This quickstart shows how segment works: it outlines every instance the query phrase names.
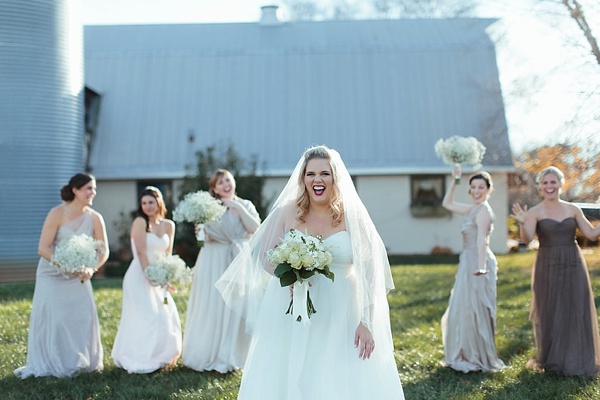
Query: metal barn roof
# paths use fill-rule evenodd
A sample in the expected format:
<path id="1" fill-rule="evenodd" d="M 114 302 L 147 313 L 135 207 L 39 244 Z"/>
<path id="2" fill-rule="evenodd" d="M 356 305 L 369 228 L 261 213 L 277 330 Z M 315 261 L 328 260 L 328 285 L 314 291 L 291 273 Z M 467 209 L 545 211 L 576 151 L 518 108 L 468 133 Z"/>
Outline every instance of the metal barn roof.
<path id="1" fill-rule="evenodd" d="M 239 154 L 248 159 L 255 154 L 271 175 L 289 175 L 302 151 L 311 145 L 324 144 L 339 150 L 352 174 L 447 172 L 448 168 L 435 156 L 434 145 L 438 139 L 456 135 L 477 137 L 487 148 L 483 166 L 489 170 L 506 171 L 513 169 L 494 46 L 485 31 L 494 19 L 439 19 L 435 20 L 394 20 L 297 22 L 266 26 L 256 23 L 98 26 L 85 26 L 85 83 L 101 95 L 100 117 L 91 155 L 92 172 L 100 179 L 180 178 L 186 174 L 185 166 L 195 161 L 195 151 L 214 145 L 225 147 L 231 143 Z"/>

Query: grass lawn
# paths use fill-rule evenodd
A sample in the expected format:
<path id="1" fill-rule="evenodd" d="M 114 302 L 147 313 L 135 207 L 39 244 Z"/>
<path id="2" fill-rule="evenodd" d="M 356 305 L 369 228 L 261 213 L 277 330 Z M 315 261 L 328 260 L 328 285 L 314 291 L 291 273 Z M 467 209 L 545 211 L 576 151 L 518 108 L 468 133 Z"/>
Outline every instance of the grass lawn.
<path id="1" fill-rule="evenodd" d="M 533 252 L 499 256 L 498 314 L 496 343 L 501 357 L 510 368 L 500 373 L 476 373 L 464 374 L 442 367 L 443 353 L 440 326 L 440 319 L 446 307 L 456 268 L 455 260 L 414 257 L 395 262 L 393 273 L 397 289 L 389 295 L 392 325 L 399 373 L 407 399 L 514 399 L 600 399 L 600 381 L 578 377 L 566 377 L 540 373 L 525 369 L 525 363 L 533 354 L 533 337 L 528 317 L 530 301 L 530 272 L 534 257 Z M 0 284 L 0 399 L 235 399 L 242 374 L 199 373 L 179 365 L 170 370 L 146 375 L 131 375 L 115 367 L 110 355 L 119 319 L 122 296 L 120 279 L 102 279 L 93 282 L 101 326 L 104 349 L 105 370 L 101 373 L 83 374 L 71 379 L 41 378 L 17 379 L 13 374 L 14 369 L 24 364 L 26 359 L 28 321 L 34 284 Z M 600 296 L 600 249 L 595 249 L 593 253 L 586 254 L 598 307 Z M 188 288 L 174 296 L 184 324 Z"/>

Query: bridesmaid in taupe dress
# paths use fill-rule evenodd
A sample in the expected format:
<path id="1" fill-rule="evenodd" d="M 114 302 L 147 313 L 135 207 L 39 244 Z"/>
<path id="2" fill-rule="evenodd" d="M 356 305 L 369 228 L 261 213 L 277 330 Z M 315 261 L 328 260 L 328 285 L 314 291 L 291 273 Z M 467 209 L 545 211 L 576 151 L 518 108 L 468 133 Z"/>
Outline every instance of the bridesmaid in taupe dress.
<path id="1" fill-rule="evenodd" d="M 528 367 L 566 375 L 597 375 L 600 370 L 600 339 L 598 331 L 597 315 L 588 270 L 580 249 L 575 239 L 575 232 L 577 227 L 584 236 L 593 241 L 600 236 L 600 226 L 594 228 L 584 215 L 580 208 L 571 203 L 561 200 L 559 196 L 564 180 L 564 174 L 556 167 L 548 167 L 539 174 L 538 181 L 543 201 L 529 210 L 515 203 L 512 216 L 519 222 L 521 240 L 526 243 L 530 242 L 536 233 L 540 244 L 532 274 L 532 301 L 530 317 L 533 324 L 537 356 L 528 362 Z"/>

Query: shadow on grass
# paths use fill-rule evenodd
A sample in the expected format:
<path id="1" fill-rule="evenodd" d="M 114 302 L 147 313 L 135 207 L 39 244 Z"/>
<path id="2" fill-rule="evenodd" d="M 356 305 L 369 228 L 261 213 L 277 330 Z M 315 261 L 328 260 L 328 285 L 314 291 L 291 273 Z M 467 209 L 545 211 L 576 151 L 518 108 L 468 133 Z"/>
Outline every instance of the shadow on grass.
<path id="1" fill-rule="evenodd" d="M 0 302 L 4 302 L 30 300 L 33 298 L 35 283 L 16 283 L 12 284 L 0 284 Z M 101 278 L 92 280 L 92 285 L 94 289 L 109 288 L 120 289 L 122 285 L 122 279 L 118 278 Z"/>
<path id="2" fill-rule="evenodd" d="M 413 400 L 451 399 L 522 400 L 570 399 L 574 398 L 587 399 L 597 398 L 593 396 L 594 388 L 598 384 L 597 380 L 584 377 L 567 377 L 554 374 L 523 370 L 514 376 L 509 369 L 499 372 L 473 372 L 465 374 L 446 367 L 440 367 L 431 371 L 425 378 L 412 382 L 403 383 L 405 398 Z"/>
<path id="3" fill-rule="evenodd" d="M 14 376 L 6 377 L 0 380 L 2 399 L 45 399 L 74 398 L 99 400 L 104 399 L 121 399 L 125 400 L 140 399 L 155 399 L 172 398 L 175 392 L 187 398 L 212 399 L 236 399 L 242 372 L 234 372 L 227 374 L 222 374 L 215 372 L 199 372 L 180 366 L 145 374 L 130 374 L 119 368 L 113 366 L 106 368 L 103 372 L 83 373 L 71 378 L 61 378 L 49 377 L 29 378 L 22 380 Z"/>

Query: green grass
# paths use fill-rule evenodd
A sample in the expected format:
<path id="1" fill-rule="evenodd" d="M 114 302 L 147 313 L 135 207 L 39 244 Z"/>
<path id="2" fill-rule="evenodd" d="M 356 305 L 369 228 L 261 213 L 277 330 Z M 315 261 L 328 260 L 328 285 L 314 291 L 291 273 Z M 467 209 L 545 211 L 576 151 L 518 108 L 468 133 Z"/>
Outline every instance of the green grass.
<path id="1" fill-rule="evenodd" d="M 397 289 L 389 296 L 392 324 L 398 368 L 407 399 L 505 399 L 510 400 L 529 399 L 600 399 L 600 381 L 593 379 L 561 376 L 536 372 L 526 369 L 524 365 L 533 354 L 533 337 L 528 317 L 530 301 L 530 272 L 533 261 L 533 253 L 499 256 L 497 343 L 500 356 L 511 368 L 497 373 L 478 373 L 462 374 L 442 366 L 443 354 L 440 326 L 440 318 L 446 307 L 456 268 L 455 258 L 439 258 L 416 257 L 394 260 L 393 273 Z M 94 291 L 100 319 L 105 356 L 105 370 L 101 373 L 82 374 L 70 379 L 42 378 L 17 379 L 12 371 L 25 363 L 26 355 L 28 321 L 34 284 L 0 284 L 0 399 L 236 399 L 241 373 L 225 374 L 196 372 L 179 365 L 169 370 L 146 375 L 131 375 L 115 367 L 110 354 L 119 319 L 122 296 L 120 279 L 94 280 Z M 596 249 L 594 253 L 586 254 L 597 304 L 600 297 L 600 250 Z M 174 296 L 184 324 L 188 290 L 184 289 Z"/>

